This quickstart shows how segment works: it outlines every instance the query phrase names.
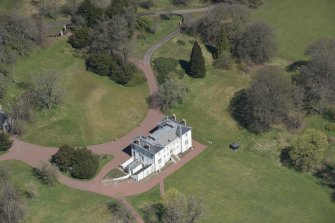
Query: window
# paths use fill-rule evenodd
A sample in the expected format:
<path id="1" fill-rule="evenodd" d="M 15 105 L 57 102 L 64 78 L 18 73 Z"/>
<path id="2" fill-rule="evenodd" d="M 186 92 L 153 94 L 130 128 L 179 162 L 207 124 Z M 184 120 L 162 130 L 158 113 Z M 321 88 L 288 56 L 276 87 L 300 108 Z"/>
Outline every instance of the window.
<path id="1" fill-rule="evenodd" d="M 161 164 L 162 160 L 160 158 L 158 161 L 158 164 Z"/>
<path id="2" fill-rule="evenodd" d="M 186 140 L 185 143 L 185 145 L 188 145 L 188 140 Z"/>

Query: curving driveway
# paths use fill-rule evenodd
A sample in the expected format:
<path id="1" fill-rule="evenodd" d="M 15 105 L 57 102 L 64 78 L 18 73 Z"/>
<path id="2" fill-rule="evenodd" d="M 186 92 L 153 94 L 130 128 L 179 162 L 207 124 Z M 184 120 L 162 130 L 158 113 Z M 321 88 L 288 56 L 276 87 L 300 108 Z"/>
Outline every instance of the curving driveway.
<path id="1" fill-rule="evenodd" d="M 132 139 L 141 134 L 145 135 L 156 126 L 156 123 L 160 121 L 164 116 L 159 110 L 150 109 L 142 123 L 126 135 L 116 141 L 109 142 L 102 144 L 87 147 L 96 154 L 108 154 L 113 155 L 113 159 L 105 165 L 94 179 L 89 181 L 82 181 L 67 177 L 61 174 L 59 178 L 60 182 L 68 186 L 78 189 L 101 194 L 121 199 L 131 210 L 137 222 L 145 222 L 137 212 L 123 197 L 139 194 L 147 191 L 160 183 L 161 193 L 164 194 L 164 185 L 163 180 L 205 149 L 206 147 L 198 142 L 193 140 L 194 149 L 188 153 L 179 161 L 175 164 L 172 164 L 160 173 L 150 178 L 148 181 L 139 183 L 131 181 L 126 181 L 109 184 L 103 184 L 102 180 L 109 171 L 116 168 L 130 157 L 124 150 L 129 144 Z M 14 138 L 14 143 L 11 149 L 5 154 L 0 157 L 0 161 L 9 160 L 17 160 L 22 161 L 34 167 L 39 166 L 41 161 L 46 161 L 50 159 L 53 154 L 55 154 L 58 148 L 52 148 L 44 147 L 24 142 Z M 143 60 L 137 59 L 130 60 L 139 67 L 144 73 L 148 83 L 150 94 L 154 93 L 159 89 L 152 69 L 150 64 L 151 58 L 154 52 L 167 42 L 179 34 L 180 30 L 178 29 L 161 40 L 149 48 L 145 54 Z M 195 10 L 188 9 L 190 14 Z M 203 11 L 204 11 L 210 9 L 210 7 Z M 186 13 L 184 9 L 182 13 Z"/>

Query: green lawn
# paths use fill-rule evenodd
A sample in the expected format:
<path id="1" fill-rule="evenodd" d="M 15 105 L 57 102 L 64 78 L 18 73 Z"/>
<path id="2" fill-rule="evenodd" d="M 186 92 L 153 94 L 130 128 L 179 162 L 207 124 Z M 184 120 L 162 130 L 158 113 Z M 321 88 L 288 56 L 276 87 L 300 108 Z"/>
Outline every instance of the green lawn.
<path id="1" fill-rule="evenodd" d="M 104 178 L 108 178 L 110 179 L 122 177 L 126 175 L 125 173 L 120 170 L 121 169 L 115 168 L 117 169 L 113 169 L 109 172 L 108 173 Z"/>
<path id="2" fill-rule="evenodd" d="M 235 92 L 247 86 L 252 76 L 240 74 L 237 70 L 225 71 L 216 70 L 209 65 L 212 61 L 211 56 L 202 48 L 207 62 L 207 77 L 203 79 L 192 79 L 185 76 L 183 82 L 192 91 L 184 103 L 171 111 L 180 119 L 185 117 L 189 125 L 193 127 L 193 137 L 206 145 L 209 140 L 213 142 L 204 153 L 197 157 L 170 177 L 165 182 L 165 189 L 175 188 L 185 193 L 190 193 L 203 199 L 208 209 L 202 220 L 202 222 L 325 222 L 333 222 L 335 218 L 335 203 L 331 201 L 331 190 L 317 184 L 316 179 L 281 166 L 279 159 L 279 151 L 287 146 L 295 136 L 279 127 L 268 133 L 259 136 L 251 134 L 244 130 L 239 128 L 229 115 L 227 110 L 229 102 Z M 180 36 L 170 42 L 157 52 L 155 56 L 173 57 L 177 59 L 188 60 L 192 45 L 190 37 Z M 140 209 L 146 201 L 150 201 L 154 197 L 159 196 L 159 191 L 155 189 L 146 194 L 139 195 L 138 199 L 130 198 L 131 202 Z M 229 144 L 234 141 L 241 143 L 241 149 L 237 152 L 230 151 Z M 178 39 L 184 42 L 184 46 L 178 43 Z"/>
<path id="3" fill-rule="evenodd" d="M 143 31 L 138 34 L 137 37 L 138 38 L 134 37 L 131 43 L 131 54 L 136 57 L 141 58 L 143 57 L 147 49 L 155 43 L 161 39 L 174 31 L 178 29 L 179 21 L 182 19 L 178 16 L 173 16 L 169 19 L 163 19 L 159 17 L 151 17 L 147 16 L 149 17 L 144 17 L 150 21 L 150 27 L 156 27 L 156 32 L 154 33 L 150 33 Z"/>
<path id="4" fill-rule="evenodd" d="M 183 5 L 177 5 L 173 4 L 173 0 L 154 0 L 153 3 L 153 4 L 149 10 L 142 7 L 138 7 L 138 11 L 141 12 L 146 12 L 164 10 L 183 9 L 191 8 L 204 7 L 208 5 L 209 4 L 202 0 L 191 0 L 187 6 Z M 147 0 L 141 0 L 137 2 L 144 2 Z"/>
<path id="5" fill-rule="evenodd" d="M 289 60 L 296 60 L 304 58 L 303 54 L 307 46 L 316 40 L 323 38 L 334 38 L 335 34 L 335 27 L 334 23 L 335 19 L 335 1 L 329 0 L 280 0 L 282 1 L 274 0 L 265 0 L 265 3 L 260 8 L 253 12 L 251 18 L 255 21 L 264 21 L 273 27 L 274 30 L 278 39 L 279 56 Z"/>
<path id="6" fill-rule="evenodd" d="M 0 0 L 0 9 L 11 9 L 20 7 L 23 1 L 24 0 Z"/>
<path id="7" fill-rule="evenodd" d="M 12 179 L 22 192 L 26 191 L 27 185 L 31 183 L 35 185 L 37 189 L 38 195 L 37 199 L 33 200 L 25 199 L 26 207 L 27 211 L 25 223 L 57 223 L 62 222 L 75 223 L 79 222 L 84 223 L 99 222 L 104 223 L 110 221 L 111 216 L 106 207 L 106 202 L 110 201 L 111 198 L 93 193 L 73 189 L 59 183 L 54 187 L 48 187 L 40 183 L 32 174 L 31 167 L 18 161 L 5 161 L 0 163 L 9 167 L 10 173 Z"/>
<path id="8" fill-rule="evenodd" d="M 99 76 L 90 72 L 86 71 L 84 61 L 78 57 L 67 43 L 65 39 L 59 39 L 51 43 L 50 47 L 40 50 L 35 50 L 31 56 L 19 59 L 16 64 L 15 69 L 15 80 L 18 82 L 24 81 L 25 82 L 33 81 L 35 77 L 45 70 L 55 70 L 60 76 L 64 90 L 64 103 L 56 108 L 49 111 L 42 111 L 37 113 L 32 122 L 28 124 L 22 139 L 37 144 L 52 146 L 58 146 L 66 143 L 74 146 L 78 146 L 102 143 L 124 135 L 140 123 L 145 117 L 147 110 L 146 98 L 148 94 L 147 84 L 145 83 L 135 87 L 126 87 L 117 84 L 105 77 Z M 7 97 L 3 100 L 2 104 L 6 105 L 10 102 L 12 97 L 17 94 L 18 89 L 11 87 L 8 91 Z"/>

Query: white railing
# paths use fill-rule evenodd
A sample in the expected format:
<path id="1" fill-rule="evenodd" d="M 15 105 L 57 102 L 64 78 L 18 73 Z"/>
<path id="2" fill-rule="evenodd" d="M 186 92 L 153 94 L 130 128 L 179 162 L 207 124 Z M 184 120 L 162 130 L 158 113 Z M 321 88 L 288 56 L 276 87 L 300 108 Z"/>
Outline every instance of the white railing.
<path id="1" fill-rule="evenodd" d="M 122 168 L 123 169 L 124 169 L 131 163 L 136 159 L 133 157 L 131 157 L 131 158 L 127 160 L 127 161 L 120 165 Z"/>

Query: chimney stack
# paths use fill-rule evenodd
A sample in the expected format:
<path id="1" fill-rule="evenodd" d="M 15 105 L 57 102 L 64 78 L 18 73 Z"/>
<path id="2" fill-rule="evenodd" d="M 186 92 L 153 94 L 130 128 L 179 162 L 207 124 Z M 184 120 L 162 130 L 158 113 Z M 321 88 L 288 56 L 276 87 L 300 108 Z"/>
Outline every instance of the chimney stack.
<path id="1" fill-rule="evenodd" d="M 176 121 L 176 115 L 174 113 L 172 116 L 175 121 Z"/>
<path id="2" fill-rule="evenodd" d="M 186 126 L 186 119 L 182 119 L 182 124 Z"/>

